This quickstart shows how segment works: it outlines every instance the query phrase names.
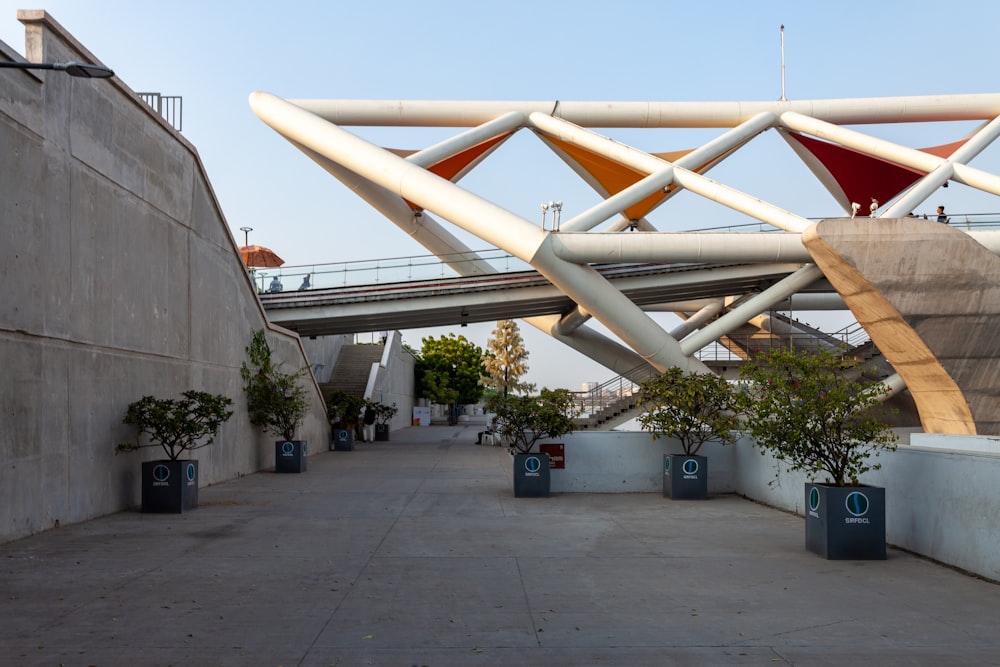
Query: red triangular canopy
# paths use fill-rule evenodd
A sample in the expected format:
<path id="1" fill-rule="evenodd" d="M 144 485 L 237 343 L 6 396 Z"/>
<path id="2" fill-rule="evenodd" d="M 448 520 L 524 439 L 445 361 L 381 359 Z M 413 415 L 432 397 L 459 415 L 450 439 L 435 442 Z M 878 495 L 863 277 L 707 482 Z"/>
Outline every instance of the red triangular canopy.
<path id="1" fill-rule="evenodd" d="M 927 173 L 849 148 L 793 132 L 787 132 L 791 146 L 846 211 L 850 213 L 852 202 L 861 203 L 861 211 L 869 211 L 870 200 L 875 199 L 881 206 L 893 199 Z M 962 140 L 943 145 L 919 150 L 946 158 L 966 141 Z"/>

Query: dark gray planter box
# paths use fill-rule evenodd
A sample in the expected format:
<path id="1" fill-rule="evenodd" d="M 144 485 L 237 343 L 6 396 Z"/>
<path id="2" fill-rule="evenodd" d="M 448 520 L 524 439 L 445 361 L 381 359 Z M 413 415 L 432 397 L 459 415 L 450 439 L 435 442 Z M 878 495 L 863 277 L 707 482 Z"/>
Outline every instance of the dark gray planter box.
<path id="1" fill-rule="evenodd" d="M 664 456 L 663 496 L 676 500 L 707 499 L 708 495 L 708 481 L 707 458 L 702 456 L 668 454 Z"/>
<path id="2" fill-rule="evenodd" d="M 389 424 L 375 424 L 375 432 L 374 441 L 389 441 L 390 439 L 389 435 L 390 431 L 390 427 Z"/>
<path id="3" fill-rule="evenodd" d="M 550 497 L 550 463 L 548 454 L 532 453 L 530 454 L 514 454 L 513 459 L 513 470 L 514 492 L 515 497 Z"/>
<path id="4" fill-rule="evenodd" d="M 885 515 L 885 488 L 872 486 L 838 487 L 825 484 L 805 483 L 806 549 L 830 560 L 884 560 L 886 556 Z"/>
<path id="5" fill-rule="evenodd" d="M 333 449 L 336 451 L 349 451 L 353 450 L 354 436 L 354 432 L 353 428 L 348 428 L 340 427 L 333 430 Z"/>
<path id="6" fill-rule="evenodd" d="M 289 441 L 275 441 L 275 473 L 299 473 L 306 472 L 307 468 L 307 441 L 300 441 L 291 440 Z"/>
<path id="7" fill-rule="evenodd" d="M 182 513 L 196 508 L 198 504 L 198 462 L 193 460 L 158 460 L 142 462 L 142 478 L 141 482 L 142 502 L 142 511 L 148 513 Z"/>

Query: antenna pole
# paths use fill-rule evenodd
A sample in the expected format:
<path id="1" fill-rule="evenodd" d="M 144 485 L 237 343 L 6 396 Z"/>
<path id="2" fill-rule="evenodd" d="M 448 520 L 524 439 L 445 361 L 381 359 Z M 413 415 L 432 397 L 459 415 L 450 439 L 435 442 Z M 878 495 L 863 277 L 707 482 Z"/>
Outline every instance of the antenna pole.
<path id="1" fill-rule="evenodd" d="M 780 101 L 787 101 L 785 93 L 785 64 L 784 41 L 784 27 L 783 23 L 780 27 L 781 60 L 781 94 Z"/>

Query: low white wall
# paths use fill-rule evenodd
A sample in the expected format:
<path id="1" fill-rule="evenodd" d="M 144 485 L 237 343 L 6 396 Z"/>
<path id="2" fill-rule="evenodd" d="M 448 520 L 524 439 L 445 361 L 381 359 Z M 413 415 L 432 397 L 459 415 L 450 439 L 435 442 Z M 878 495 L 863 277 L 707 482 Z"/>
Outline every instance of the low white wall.
<path id="1" fill-rule="evenodd" d="M 1000 474 L 1000 455 L 976 452 L 989 444 L 982 438 L 963 436 L 935 436 L 927 440 L 916 436 L 916 442 L 934 442 L 939 446 L 901 446 L 894 452 L 883 452 L 877 459 L 883 468 L 864 474 L 861 482 L 886 488 L 886 519 L 888 543 L 993 580 L 1000 580 L 1000 531 L 996 530 L 1000 511 L 1000 494 L 995 493 Z M 662 492 L 662 460 L 664 453 L 681 453 L 679 442 L 667 440 L 653 441 L 647 432 L 575 432 L 564 437 L 566 468 L 552 470 L 552 492 Z M 709 493 L 736 493 L 770 506 L 803 515 L 805 474 L 785 471 L 769 453 L 762 454 L 747 437 L 729 447 L 707 444 L 699 453 L 709 458 Z"/>
<path id="2" fill-rule="evenodd" d="M 667 439 L 653 440 L 649 433 L 608 431 L 603 432 L 573 432 L 556 441 L 565 443 L 565 469 L 552 469 L 551 474 L 551 492 L 590 492 L 595 493 L 632 492 L 663 492 L 663 456 L 668 453 L 683 453 L 678 441 Z M 701 448 L 699 454 L 708 458 L 709 492 L 714 493 L 734 492 L 732 455 L 730 449 L 711 443 Z"/>

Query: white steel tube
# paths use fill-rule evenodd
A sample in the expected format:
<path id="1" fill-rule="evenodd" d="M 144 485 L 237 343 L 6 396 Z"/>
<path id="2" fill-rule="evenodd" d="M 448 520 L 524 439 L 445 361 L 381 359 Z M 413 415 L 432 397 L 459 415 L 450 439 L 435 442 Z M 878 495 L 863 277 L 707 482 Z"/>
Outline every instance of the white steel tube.
<path id="1" fill-rule="evenodd" d="M 634 184 L 562 224 L 559 229 L 560 233 L 573 232 L 583 232 L 593 228 L 608 219 L 620 213 L 630 206 L 663 189 L 672 182 L 673 166 L 668 166 L 652 173 Z"/>
<path id="2" fill-rule="evenodd" d="M 526 121 L 526 116 L 519 112 L 510 112 L 488 122 L 464 132 L 410 155 L 405 159 L 421 166 L 427 167 L 504 133 L 523 127 Z"/>
<path id="3" fill-rule="evenodd" d="M 801 241 L 801 234 L 774 232 L 722 233 L 593 233 L 560 233 L 551 239 L 553 251 L 560 258 L 576 263 L 641 262 L 748 262 L 811 262 L 812 258 Z"/>
<path id="4" fill-rule="evenodd" d="M 784 127 L 827 140 L 921 171 L 931 172 L 944 163 L 945 159 L 929 153 L 876 138 L 817 119 L 789 112 L 781 115 L 780 121 Z M 1000 195 L 1000 177 L 966 165 L 955 163 L 953 167 L 955 180 L 984 191 Z"/>
<path id="5" fill-rule="evenodd" d="M 681 341 L 681 349 L 684 354 L 690 355 L 747 322 L 753 317 L 770 308 L 776 303 L 805 288 L 823 276 L 822 271 L 815 265 L 810 264 L 806 266 L 735 308 L 712 323 Z"/>
<path id="6" fill-rule="evenodd" d="M 522 218 L 325 121 L 305 110 L 267 93 L 257 92 L 250 96 L 251 107 L 258 117 L 288 139 L 304 145 L 394 193 L 440 215 L 469 232 L 531 264 L 554 285 L 587 310 L 644 359 L 660 370 L 675 365 L 689 371 L 706 369 L 702 363 L 681 353 L 678 343 L 626 297 L 591 268 L 559 261 L 544 242 L 550 236 Z"/>
<path id="7" fill-rule="evenodd" d="M 682 339 L 697 328 L 722 311 L 725 305 L 724 299 L 717 299 L 706 305 L 669 332 L 671 336 L 678 340 Z"/>
<path id="8" fill-rule="evenodd" d="M 557 108 L 560 117 L 583 127 L 624 127 L 643 128 L 666 127 L 734 127 L 761 113 L 797 112 L 836 124 L 855 124 L 946 121 L 953 120 L 990 120 L 1000 115 L 1000 94 L 965 94 L 957 95 L 770 101 L 655 102 L 583 101 L 461 101 L 295 99 L 290 102 L 338 125 L 466 127 L 480 125 L 508 112 L 553 114 Z"/>
<path id="9" fill-rule="evenodd" d="M 811 224 L 808 220 L 748 195 L 722 185 L 682 167 L 696 167 L 709 157 L 707 151 L 694 155 L 697 151 L 674 162 L 674 182 L 716 202 L 787 231 L 800 232 Z M 645 173 L 652 173 L 668 162 L 559 119 L 542 114 L 534 113 L 529 116 L 529 123 L 539 129 Z M 724 152 L 741 141 L 760 132 L 762 125 L 770 122 L 769 116 L 764 115 L 751 118 L 753 122 L 722 140 L 711 143 L 713 152 Z"/>

